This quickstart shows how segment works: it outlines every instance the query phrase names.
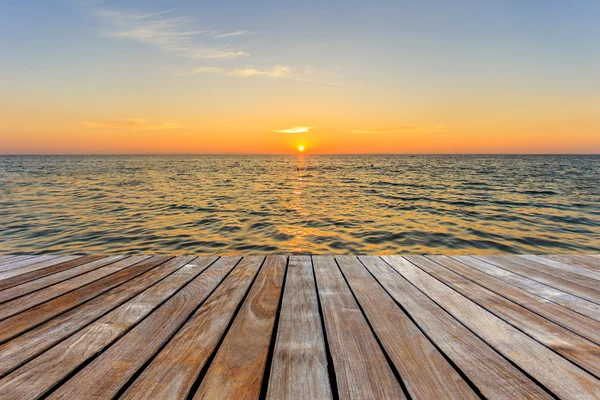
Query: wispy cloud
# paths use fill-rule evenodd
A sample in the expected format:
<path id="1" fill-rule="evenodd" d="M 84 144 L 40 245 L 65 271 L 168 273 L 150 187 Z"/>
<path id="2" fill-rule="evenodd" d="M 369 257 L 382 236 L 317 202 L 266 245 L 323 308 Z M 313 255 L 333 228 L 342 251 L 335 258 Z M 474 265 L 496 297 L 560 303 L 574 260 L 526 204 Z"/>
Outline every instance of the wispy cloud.
<path id="1" fill-rule="evenodd" d="M 213 35 L 214 38 L 225 38 L 239 36 L 253 35 L 257 33 L 245 30 L 240 30 L 240 31 L 218 34 Z"/>
<path id="2" fill-rule="evenodd" d="M 399 126 L 395 128 L 389 128 L 383 129 L 379 128 L 359 129 L 347 131 L 350 133 L 369 134 L 387 134 L 391 133 L 414 132 L 441 132 L 447 130 L 447 127 L 444 125 L 406 125 L 402 126 Z"/>
<path id="3" fill-rule="evenodd" d="M 281 79 L 289 79 L 306 82 L 330 85 L 338 85 L 334 79 L 336 74 L 317 74 L 311 69 L 306 69 L 302 72 L 298 72 L 290 67 L 282 65 L 276 65 L 271 69 L 258 69 L 252 66 L 238 69 L 233 69 L 209 67 L 202 67 L 196 68 L 184 75 L 193 75 L 206 73 L 210 73 L 241 78 L 256 77 L 263 77 Z"/>
<path id="4" fill-rule="evenodd" d="M 276 130 L 272 130 L 272 132 L 283 133 L 297 134 L 298 133 L 305 133 L 309 131 L 312 127 L 301 126 L 297 126 L 292 128 L 286 129 Z"/>
<path id="5" fill-rule="evenodd" d="M 196 28 L 195 20 L 185 17 L 169 17 L 170 10 L 153 13 L 136 13 L 106 9 L 97 9 L 94 14 L 99 18 L 106 21 L 110 26 L 110 31 L 106 34 L 112 37 L 125 38 L 156 46 L 163 51 L 196 59 L 233 59 L 248 56 L 247 52 L 225 45 L 218 46 L 208 45 L 201 39 L 210 39 L 215 37 L 211 31 Z"/>
<path id="6" fill-rule="evenodd" d="M 176 129 L 180 128 L 180 125 L 176 123 L 151 123 L 147 120 L 142 118 L 125 118 L 123 119 L 117 119 L 101 121 L 84 121 L 80 122 L 82 125 L 93 128 L 125 129 L 138 130 L 159 130 Z"/>

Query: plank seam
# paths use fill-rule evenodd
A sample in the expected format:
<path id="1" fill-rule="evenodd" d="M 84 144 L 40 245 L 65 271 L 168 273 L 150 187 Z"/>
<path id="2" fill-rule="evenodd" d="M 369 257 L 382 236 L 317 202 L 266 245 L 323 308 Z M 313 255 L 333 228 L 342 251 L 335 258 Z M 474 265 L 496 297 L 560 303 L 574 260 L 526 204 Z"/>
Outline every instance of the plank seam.
<path id="1" fill-rule="evenodd" d="M 454 273 L 486 289 L 527 310 L 545 319 L 554 324 L 559 326 L 584 339 L 600 346 L 600 343 L 586 337 L 576 332 L 565 326 L 561 322 L 554 321 L 530 308 L 520 304 L 506 296 L 502 292 L 498 292 L 490 287 L 486 286 L 481 283 L 447 267 L 434 259 L 429 258 L 429 256 L 424 256 L 429 260 L 436 263 Z M 568 311 L 576 313 L 582 317 L 590 320 L 598 322 L 598 321 L 563 306 L 550 300 L 541 297 L 533 293 L 525 291 L 525 290 L 515 286 L 515 289 L 524 291 L 537 298 L 543 301 L 551 303 Z M 500 281 L 509 285 L 509 283 L 502 281 Z M 471 267 L 463 263 L 465 265 L 470 268 Z"/>
<path id="2" fill-rule="evenodd" d="M 517 330 L 554 353 L 558 356 L 569 362 L 578 368 L 583 370 L 598 379 L 600 379 L 600 377 L 594 373 L 589 371 L 584 367 L 567 358 L 533 336 L 507 320 L 500 315 L 481 304 L 477 301 L 465 295 L 452 287 L 443 280 L 436 277 L 427 271 L 411 261 L 407 259 L 410 263 L 451 290 L 462 296 L 469 301 L 477 305 L 486 311 L 490 313 L 508 325 L 511 326 Z M 549 322 L 557 326 L 561 327 L 563 326 L 538 314 L 519 304 L 514 302 L 509 299 L 505 299 L 512 303 L 545 319 Z M 565 329 L 575 334 L 585 340 L 593 344 L 596 343 L 563 327 Z"/>
<path id="3" fill-rule="evenodd" d="M 354 300 L 362 314 L 369 327 L 385 358 L 389 366 L 401 387 L 407 399 L 408 400 L 412 400 L 413 398 L 410 393 L 405 383 L 400 374 L 389 355 L 387 353 L 383 344 L 377 335 L 362 306 L 358 300 L 344 273 L 342 269 L 339 265 L 338 261 L 336 257 L 334 257 L 334 261 L 344 280 Z"/>
<path id="4" fill-rule="evenodd" d="M 273 328 L 272 330 L 270 343 L 264 370 L 259 397 L 260 400 L 266 399 L 270 375 L 273 359 L 277 336 L 282 304 L 284 296 L 285 288 L 289 266 L 290 257 L 286 255 L 286 264 L 281 289 L 280 297 L 278 302 L 278 306 Z"/>
<path id="5" fill-rule="evenodd" d="M 8 375 L 32 360 L 37 357 L 56 346 L 87 327 L 124 304 L 140 294 L 151 288 L 170 276 L 180 269 L 177 269 L 146 288 L 137 294 L 132 297 L 126 299 L 121 303 L 117 304 L 117 305 L 81 327 L 75 330 L 70 334 L 66 336 L 51 346 L 32 356 L 28 358 L 16 366 L 12 368 L 4 374 L 0 374 L 0 379 Z M 57 315 L 49 320 L 42 323 L 44 324 L 50 321 L 55 318 L 59 317 L 61 315 Z M 142 260 L 141 262 L 146 260 Z M 166 262 L 170 260 L 164 261 Z M 109 292 L 105 292 L 104 294 Z M 84 305 L 84 303 L 80 305 Z"/>
<path id="6" fill-rule="evenodd" d="M 482 394 L 480 390 L 468 377 L 462 370 L 461 368 L 456 365 L 454 361 L 450 359 L 447 355 L 437 344 L 421 327 L 416 321 L 410 313 L 405 309 L 403 305 L 396 301 L 396 300 L 376 277 L 371 272 L 364 264 L 361 259 L 357 257 L 358 260 L 368 272 L 382 288 L 386 293 L 394 302 L 404 313 L 437 350 L 444 358 L 457 372 L 461 376 L 474 392 L 477 395 L 482 399 L 486 399 L 486 397 Z"/>
<path id="7" fill-rule="evenodd" d="M 432 298 L 416 286 L 413 282 L 406 278 L 398 271 L 385 260 L 381 259 L 387 264 L 388 264 L 393 271 L 408 282 L 420 292 L 429 299 L 466 329 L 472 333 L 494 351 L 525 376 L 545 391 L 552 397 L 555 399 L 560 400 L 560 398 L 535 378 L 514 362 L 505 356 L 500 352 L 486 340 L 482 337 L 476 332 L 464 324 Z"/>
<path id="8" fill-rule="evenodd" d="M 207 360 L 205 364 L 197 376 L 195 381 L 190 388 L 186 398 L 188 400 L 192 400 L 198 390 L 216 355 L 219 349 L 226 337 L 231 327 L 235 321 L 251 290 L 254 284 L 262 270 L 266 261 L 266 257 L 264 257 L 259 268 L 255 274 L 244 295 L 237 306 L 228 324 Z"/>
<path id="9" fill-rule="evenodd" d="M 326 330 L 323 311 L 314 267 L 313 256 L 310 257 L 314 284 L 317 297 L 317 301 L 318 309 L 321 325 L 322 333 L 326 355 L 327 360 L 327 364 L 328 376 L 331 390 L 332 394 L 332 400 L 339 400 L 339 395 L 336 375 L 330 348 Z"/>

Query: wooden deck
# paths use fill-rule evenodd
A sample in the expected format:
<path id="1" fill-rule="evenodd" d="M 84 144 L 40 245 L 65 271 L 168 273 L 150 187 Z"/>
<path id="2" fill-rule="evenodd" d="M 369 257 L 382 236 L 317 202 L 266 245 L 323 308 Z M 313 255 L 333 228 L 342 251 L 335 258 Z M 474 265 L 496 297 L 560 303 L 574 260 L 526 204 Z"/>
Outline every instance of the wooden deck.
<path id="1" fill-rule="evenodd" d="M 151 399 L 351 399 L 478 399 L 600 399 L 600 255 L 495 256 L 270 256 L 228 257 L 160 256 L 4 256 L 0 256 L 0 399 L 96 399 L 100 398 Z"/>

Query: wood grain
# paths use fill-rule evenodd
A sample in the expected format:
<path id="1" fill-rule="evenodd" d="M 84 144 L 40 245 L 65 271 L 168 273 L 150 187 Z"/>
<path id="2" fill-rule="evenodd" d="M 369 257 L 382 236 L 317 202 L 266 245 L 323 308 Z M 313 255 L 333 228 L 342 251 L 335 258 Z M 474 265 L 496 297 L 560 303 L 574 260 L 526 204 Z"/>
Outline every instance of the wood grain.
<path id="1" fill-rule="evenodd" d="M 414 285 L 439 304 L 458 320 L 474 331 L 488 343 L 503 355 L 511 360 L 556 395 L 563 398 L 594 399 L 600 398 L 600 381 L 539 343 L 470 300 L 450 288 L 415 266 L 404 258 L 396 256 L 387 256 L 383 259 L 390 263 L 394 268 Z"/>
<path id="2" fill-rule="evenodd" d="M 360 256 L 361 261 L 395 300 L 406 310 L 425 333 L 468 378 L 486 398 L 509 400 L 516 399 L 551 399 L 552 397 L 469 330 L 455 319 L 378 257 Z"/>
<path id="3" fill-rule="evenodd" d="M 55 259 L 59 257 L 58 255 L 45 255 L 41 256 L 14 256 L 14 258 L 10 258 L 0 263 L 0 271 L 6 271 L 41 262 L 50 260 Z"/>
<path id="4" fill-rule="evenodd" d="M 88 273 L 22 296 L 13 300 L 4 303 L 0 308 L 0 320 L 2 320 L 42 303 L 50 300 L 87 284 L 110 274 L 118 271 L 127 267 L 126 263 L 107 265 L 124 258 L 119 256 L 110 256 L 81 265 L 84 266 L 92 265 L 95 270 Z M 20 286 L 5 290 L 7 291 L 27 285 L 27 283 Z M 43 278 L 36 281 L 45 280 Z"/>
<path id="5" fill-rule="evenodd" d="M 57 345 L 9 375 L 2 382 L 0 393 L 7 398 L 36 398 L 44 394 L 88 359 L 101 351 L 113 341 L 152 312 L 155 308 L 202 272 L 215 258 L 203 258 L 196 261 L 191 255 L 170 260 L 174 267 L 181 266 L 174 273 L 88 326 Z M 52 395 L 60 398 L 91 369 L 89 365 Z M 90 382 L 78 388 L 74 394 L 67 394 L 67 398 L 83 397 L 88 398 L 98 397 L 99 393 L 94 393 Z M 107 382 L 105 371 L 94 371 L 95 382 Z M 138 343 L 139 348 L 127 348 L 127 350 L 139 352 L 144 346 Z"/>
<path id="6" fill-rule="evenodd" d="M 155 268 L 85 303 L 49 320 L 43 324 L 5 343 L 0 346 L 0 377 L 5 375 L 22 364 L 105 314 L 124 303 L 168 276 L 179 268 L 179 263 L 167 261 L 159 268 Z M 154 257 L 143 262 L 144 264 L 156 266 L 162 263 L 169 257 Z M 130 260 L 137 256 L 132 256 Z"/>
<path id="7" fill-rule="evenodd" d="M 369 273 L 356 257 L 346 256 L 337 256 L 336 258 L 341 269 L 379 339 L 403 380 L 411 397 L 416 398 L 440 398 L 452 392 L 454 399 L 474 399 L 479 398 L 464 380 L 427 338 L 400 308 Z"/>
<path id="8" fill-rule="evenodd" d="M 422 256 L 405 256 L 407 260 L 427 273 L 498 317 L 554 351 L 598 377 L 600 373 L 600 346 L 585 338 L 537 314 L 522 306 L 507 299 L 488 289 L 474 283 L 437 263 Z M 582 326 L 588 326 L 588 330 L 593 328 L 600 329 L 600 324 L 588 319 L 589 323 Z"/>
<path id="9" fill-rule="evenodd" d="M 277 334 L 268 386 L 267 399 L 272 400 L 307 400 L 320 399 L 324 400 L 333 399 L 328 375 L 327 358 L 319 313 L 316 289 L 310 256 L 290 256 L 285 284 Z"/>
<path id="10" fill-rule="evenodd" d="M 79 256 L 61 256 L 55 258 L 28 265 L 2 272 L 0 272 L 0 290 L 2 290 L 48 275 L 68 269 L 81 264 L 83 262 L 90 262 L 103 256 L 89 256 L 85 257 Z"/>
<path id="11" fill-rule="evenodd" d="M 250 287 L 263 262 L 264 257 L 245 257 L 192 317 L 149 364 L 123 395 L 122 399 L 178 399 L 185 398 L 189 393 L 200 372 L 215 349 L 226 328 L 234 316 L 235 311 Z"/>
<path id="12" fill-rule="evenodd" d="M 259 274 L 232 325 L 219 348 L 204 377 L 193 399 L 205 399 L 209 400 L 217 398 L 242 399 L 259 399 L 271 338 L 278 308 L 286 265 L 286 256 L 268 256 Z"/>
<path id="13" fill-rule="evenodd" d="M 515 287 L 519 288 L 579 313 L 600 322 L 600 305 L 547 285 L 488 263 L 476 258 L 467 256 L 453 256 L 454 259 L 474 269 L 503 281 Z"/>
<path id="14" fill-rule="evenodd" d="M 89 398 L 113 398 L 132 377 L 169 339 L 180 328 L 190 315 L 222 281 L 238 262 L 241 257 L 223 257 L 199 276 L 195 278 L 149 316 L 109 348 L 101 355 L 50 396 L 53 399 L 70 399 L 80 395 Z M 157 284 L 168 288 L 173 286 L 172 282 L 165 282 L 174 275 Z M 127 309 L 117 311 L 121 318 L 127 318 Z"/>
<path id="15" fill-rule="evenodd" d="M 474 256 L 475 258 L 514 273 L 536 281 L 546 285 L 592 302 L 596 304 L 600 305 L 600 293 L 595 290 L 589 288 L 542 272 L 533 268 L 528 268 L 520 264 L 515 263 L 504 257 L 480 256 Z"/>
<path id="16" fill-rule="evenodd" d="M 402 399 L 406 398 L 400 386 L 368 324 L 346 283 L 332 256 L 314 256 L 313 261 L 318 293 L 323 313 L 326 335 L 330 350 L 337 381 L 339 397 L 343 399 L 364 398 L 395 399 Z"/>
<path id="17" fill-rule="evenodd" d="M 522 255 L 517 257 L 526 259 L 538 263 L 543 264 L 564 272 L 571 273 L 597 281 L 595 288 L 600 289 L 600 272 L 592 271 L 586 268 L 582 268 L 565 263 L 559 261 L 546 258 L 535 255 Z"/>
<path id="18" fill-rule="evenodd" d="M 544 255 L 543 258 L 555 260 L 568 264 L 591 270 L 591 271 L 600 272 L 600 261 L 596 258 L 591 256 L 575 255 Z"/>

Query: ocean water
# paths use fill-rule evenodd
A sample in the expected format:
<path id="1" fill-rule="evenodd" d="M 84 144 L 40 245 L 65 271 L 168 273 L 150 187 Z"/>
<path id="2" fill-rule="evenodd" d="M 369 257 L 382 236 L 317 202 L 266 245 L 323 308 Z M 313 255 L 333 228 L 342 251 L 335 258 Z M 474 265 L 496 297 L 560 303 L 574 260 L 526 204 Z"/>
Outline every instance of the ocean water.
<path id="1" fill-rule="evenodd" d="M 22 156 L 0 157 L 0 253 L 92 253 L 221 254 L 282 253 L 345 254 L 434 253 L 457 254 L 503 252 L 526 253 L 600 252 L 600 156 L 300 156 Z"/>

